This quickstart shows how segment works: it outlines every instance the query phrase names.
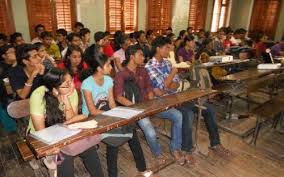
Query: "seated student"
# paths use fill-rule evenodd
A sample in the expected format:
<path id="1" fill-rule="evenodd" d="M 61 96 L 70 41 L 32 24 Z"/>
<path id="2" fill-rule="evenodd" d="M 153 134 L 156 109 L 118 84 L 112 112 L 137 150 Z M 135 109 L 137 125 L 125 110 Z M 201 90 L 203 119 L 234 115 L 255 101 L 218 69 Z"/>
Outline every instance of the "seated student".
<path id="1" fill-rule="evenodd" d="M 152 52 L 154 56 L 146 65 L 145 67 L 150 77 L 154 91 L 155 96 L 162 96 L 169 93 L 175 93 L 179 85 L 179 79 L 177 75 L 177 69 L 172 67 L 169 61 L 165 59 L 169 56 L 169 46 L 171 42 L 169 38 L 160 36 L 153 41 Z M 194 102 L 191 102 L 178 107 L 177 109 L 181 112 L 183 116 L 182 125 L 182 150 L 186 152 L 185 161 L 189 163 L 193 163 L 194 161 L 192 151 L 193 151 L 192 132 L 192 127 L 194 115 L 193 112 L 198 112 Z M 206 126 L 209 133 L 210 145 L 210 149 L 214 150 L 215 152 L 227 154 L 228 152 L 220 143 L 218 129 L 217 124 L 215 118 L 215 114 L 213 106 L 206 103 L 205 105 L 207 109 L 202 111 L 202 114 L 206 123 Z"/>
<path id="2" fill-rule="evenodd" d="M 155 35 L 153 30 L 148 30 L 146 33 L 146 39 L 149 46 L 151 46 L 152 42 L 155 38 Z"/>
<path id="3" fill-rule="evenodd" d="M 13 93 L 12 91 L 7 89 L 9 81 L 4 81 L 4 79 L 7 79 L 9 70 L 16 65 L 16 56 L 14 47 L 11 45 L 5 45 L 1 47 L 0 48 L 0 121 L 4 128 L 6 132 L 12 132 L 16 131 L 16 124 L 14 120 L 8 114 L 6 110 L 7 105 L 14 97 L 13 98 Z"/>
<path id="4" fill-rule="evenodd" d="M 187 31 L 185 30 L 181 30 L 179 33 L 179 35 L 175 42 L 175 46 L 177 50 L 181 47 L 181 45 L 183 42 L 186 36 L 188 36 Z"/>
<path id="5" fill-rule="evenodd" d="M 99 52 L 104 53 L 103 47 L 104 48 L 107 44 L 107 40 L 105 40 L 105 36 L 106 37 L 104 32 L 99 31 L 95 33 L 94 36 L 95 43 L 97 46 L 98 48 L 99 46 Z"/>
<path id="6" fill-rule="evenodd" d="M 224 47 L 225 51 L 225 53 L 229 53 L 230 47 L 234 45 L 233 44 L 230 39 L 231 39 L 232 35 L 233 35 L 233 31 L 231 31 L 227 29 L 226 33 L 226 37 L 224 41 L 223 42 Z"/>
<path id="7" fill-rule="evenodd" d="M 53 40 L 52 33 L 47 31 L 45 31 L 41 33 L 42 42 L 43 44 L 46 48 L 47 53 L 53 58 L 57 61 L 60 61 L 61 60 L 61 56 L 59 48 L 57 45 L 58 44 L 53 43 Z"/>
<path id="8" fill-rule="evenodd" d="M 112 80 L 108 75 L 110 74 L 112 67 L 110 63 L 111 61 L 104 55 L 98 53 L 96 45 L 93 45 L 85 51 L 85 58 L 87 59 L 90 72 L 91 75 L 83 81 L 81 89 L 83 102 L 82 109 L 82 113 L 87 116 L 89 115 L 93 115 L 95 116 L 100 114 L 103 112 L 116 107 L 116 106 L 113 94 L 113 84 Z M 136 166 L 139 172 L 143 172 L 146 170 L 146 166 L 144 157 L 142 149 L 137 135 L 134 128 L 132 138 L 128 142 L 133 155 L 136 162 Z M 107 144 L 107 161 L 108 171 L 109 177 L 118 177 L 117 164 L 117 159 L 119 147 Z"/>
<path id="9" fill-rule="evenodd" d="M 81 39 L 79 34 L 75 33 L 71 33 L 67 35 L 67 41 L 69 47 L 71 45 L 81 47 Z M 65 58 L 66 53 L 68 49 L 68 47 L 67 47 L 61 52 L 62 58 Z"/>
<path id="10" fill-rule="evenodd" d="M 194 52 L 195 44 L 194 37 L 192 36 L 187 36 L 189 37 L 185 37 L 180 47 L 177 52 L 178 61 L 181 62 L 190 62 L 190 63 L 194 62 Z"/>
<path id="11" fill-rule="evenodd" d="M 104 40 L 105 40 L 105 44 L 103 48 L 103 52 L 106 56 L 111 57 L 113 56 L 114 52 L 114 51 L 111 45 L 110 38 L 111 36 L 109 31 L 105 31 L 105 35 Z"/>
<path id="12" fill-rule="evenodd" d="M 66 47 L 67 49 L 67 38 L 66 40 L 67 35 L 67 31 L 65 29 L 61 28 L 61 29 L 56 30 L 56 34 L 57 44 L 59 48 L 60 52 L 62 52 Z"/>
<path id="13" fill-rule="evenodd" d="M 225 34 L 224 28 L 220 28 L 218 31 L 216 36 L 213 41 L 213 47 L 217 54 L 218 53 L 219 55 L 224 54 L 225 54 L 225 51 L 223 43 L 226 37 Z"/>
<path id="14" fill-rule="evenodd" d="M 261 40 L 263 36 L 263 34 L 261 33 L 257 33 L 254 38 L 253 49 L 254 49 L 256 58 L 259 60 L 262 58 L 263 54 L 267 53 L 266 52 L 266 46 L 262 40 Z"/>
<path id="15" fill-rule="evenodd" d="M 66 72 L 57 68 L 51 68 L 43 77 L 43 86 L 38 87 L 32 94 L 30 98 L 30 110 L 31 118 L 29 124 L 28 131 L 38 131 L 58 123 L 68 124 L 82 120 L 87 117 L 83 115 L 78 115 L 78 96 L 76 91 L 73 86 L 72 77 Z M 92 177 L 104 177 L 97 152 L 96 147 L 92 147 L 87 150 L 78 155 L 82 158 L 82 159 L 86 168 Z M 57 177 L 74 177 L 74 157 L 60 152 L 60 155 L 62 155 L 63 162 L 57 165 Z"/>
<path id="16" fill-rule="evenodd" d="M 80 91 L 81 85 L 81 75 L 83 71 L 83 70 L 87 69 L 87 65 L 84 61 L 82 57 L 83 55 L 81 48 L 77 46 L 71 46 L 73 45 L 69 46 L 66 54 L 63 60 L 63 62 L 58 64 L 58 68 L 65 69 L 67 69 L 72 77 L 74 82 L 75 88 L 77 91 Z"/>
<path id="17" fill-rule="evenodd" d="M 232 43 L 232 45 L 236 46 L 240 46 L 243 45 L 243 44 L 240 38 L 241 38 L 241 33 L 240 29 L 239 29 L 235 30 L 235 31 L 230 40 Z"/>
<path id="18" fill-rule="evenodd" d="M 10 44 L 14 46 L 15 47 L 20 46 L 24 44 L 25 44 L 25 42 L 21 33 L 17 32 L 16 32 L 11 35 L 10 36 Z"/>
<path id="19" fill-rule="evenodd" d="M 44 43 L 37 42 L 39 43 L 36 43 L 34 44 L 38 52 L 39 57 L 42 59 L 41 63 L 43 64 L 46 70 L 50 70 L 49 69 L 57 66 L 57 64 L 56 64 L 54 59 L 47 53 L 46 48 L 43 44 Z"/>
<path id="20" fill-rule="evenodd" d="M 114 51 L 116 51 L 120 49 L 120 47 L 121 49 L 120 44 L 118 40 L 119 40 L 121 36 L 126 35 L 121 31 L 119 30 L 115 32 L 114 36 L 114 40 L 112 44 L 112 47 Z"/>
<path id="21" fill-rule="evenodd" d="M 84 24 L 80 22 L 75 22 L 74 27 L 74 28 L 73 32 L 79 35 L 80 31 L 80 30 L 84 28 Z"/>
<path id="22" fill-rule="evenodd" d="M 127 48 L 131 45 L 131 42 L 129 38 L 125 35 L 122 36 L 118 38 L 120 39 L 117 39 L 118 43 L 119 43 L 121 48 L 114 53 L 113 58 L 114 56 L 115 66 L 115 70 L 116 72 L 124 70 L 123 69 L 123 68 L 122 64 L 125 59 L 125 52 Z"/>
<path id="23" fill-rule="evenodd" d="M 79 35 L 80 33 L 81 42 L 82 40 L 81 46 L 83 53 L 85 50 L 85 49 L 89 47 L 90 43 L 90 30 L 87 28 L 83 28 L 81 29 Z"/>
<path id="24" fill-rule="evenodd" d="M 35 29 L 36 37 L 32 39 L 31 44 L 34 44 L 40 42 L 42 43 L 41 33 L 45 31 L 45 26 L 41 24 L 39 24 L 35 26 Z"/>
<path id="25" fill-rule="evenodd" d="M 5 33 L 0 33 L 0 47 L 1 47 L 8 44 L 8 39 L 7 35 L 3 34 Z"/>
<path id="26" fill-rule="evenodd" d="M 14 67 L 9 71 L 8 76 L 10 83 L 11 86 L 13 90 L 16 94 L 17 95 L 17 99 L 24 99 L 29 98 L 32 91 L 42 85 L 42 76 L 44 73 L 45 69 L 41 62 L 42 60 L 38 55 L 38 53 L 35 46 L 30 44 L 26 44 L 17 48 L 17 66 Z"/>
<path id="27" fill-rule="evenodd" d="M 121 104 L 125 106 L 129 106 L 135 103 L 146 101 L 154 98 L 153 90 L 150 79 L 146 70 L 142 65 L 144 64 L 144 57 L 142 49 L 139 45 L 132 45 L 127 48 L 126 53 L 126 60 L 124 61 L 125 69 L 117 73 L 115 77 L 114 84 L 114 95 L 117 101 Z M 168 110 L 158 114 L 162 118 L 168 119 L 173 122 L 172 129 L 172 137 L 170 145 L 170 149 L 175 156 L 175 160 L 180 160 L 179 152 L 181 145 L 181 132 L 182 116 L 177 110 L 173 109 Z M 154 165 L 160 165 L 165 162 L 166 159 L 161 155 L 161 149 L 160 145 L 157 140 L 157 136 L 149 118 L 145 118 L 138 121 L 138 125 L 140 126 L 144 133 L 146 139 L 155 158 Z M 126 96 L 130 94 L 125 90 L 126 86 L 128 80 L 133 80 L 138 90 L 138 92 L 135 100 Z M 177 162 L 179 163 L 184 160 L 182 160 Z"/>
<path id="28" fill-rule="evenodd" d="M 145 62 L 149 60 L 150 58 L 150 47 L 147 42 L 145 32 L 142 30 L 141 30 L 137 32 L 135 37 L 139 45 L 142 47 L 145 59 Z"/>
<path id="29" fill-rule="evenodd" d="M 271 52 L 273 56 L 284 56 L 284 35 L 283 35 L 280 42 L 271 47 Z"/>
<path id="30" fill-rule="evenodd" d="M 210 56 L 216 56 L 216 51 L 214 49 L 213 40 L 209 38 L 208 38 L 204 40 L 203 41 L 202 46 L 200 50 L 200 53 L 204 53 L 203 52 L 208 54 Z"/>

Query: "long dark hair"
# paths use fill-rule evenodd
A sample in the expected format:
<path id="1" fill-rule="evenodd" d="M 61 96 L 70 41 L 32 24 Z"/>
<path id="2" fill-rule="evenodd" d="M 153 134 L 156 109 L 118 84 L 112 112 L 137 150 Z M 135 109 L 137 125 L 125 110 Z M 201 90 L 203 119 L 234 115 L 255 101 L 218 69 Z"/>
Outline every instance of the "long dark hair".
<path id="1" fill-rule="evenodd" d="M 64 112 L 59 107 L 60 104 L 58 100 L 53 94 L 52 92 L 53 88 L 57 88 L 56 89 L 64 82 L 64 76 L 68 73 L 67 71 L 56 68 L 51 68 L 43 77 L 43 82 L 45 86 L 48 90 L 45 94 L 44 98 L 46 102 L 46 111 L 45 126 L 48 127 L 57 123 L 62 123 L 65 121 Z"/>
<path id="2" fill-rule="evenodd" d="M 108 59 L 108 57 L 100 52 L 98 47 L 95 43 L 88 48 L 85 50 L 84 55 L 85 60 L 88 66 L 88 67 L 87 71 L 83 73 L 82 80 L 86 79 L 88 76 L 92 75 L 97 72 L 98 67 L 104 68 L 102 67 L 107 63 Z"/>
<path id="3" fill-rule="evenodd" d="M 75 74 L 73 70 L 72 71 L 71 61 L 70 57 L 73 51 L 81 52 L 80 53 L 81 57 L 81 61 L 79 65 L 77 67 L 77 73 L 80 78 L 82 72 L 84 68 L 83 67 L 84 60 L 83 59 L 83 54 L 82 50 L 79 46 L 69 45 L 65 57 L 63 61 L 65 67 L 73 78 L 74 73 Z"/>

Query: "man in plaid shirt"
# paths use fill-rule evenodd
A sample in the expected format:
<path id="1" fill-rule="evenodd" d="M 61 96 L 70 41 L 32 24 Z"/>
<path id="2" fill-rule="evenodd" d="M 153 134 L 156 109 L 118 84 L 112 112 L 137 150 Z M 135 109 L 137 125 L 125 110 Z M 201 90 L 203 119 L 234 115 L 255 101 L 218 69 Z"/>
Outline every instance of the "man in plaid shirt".
<path id="1" fill-rule="evenodd" d="M 179 86 L 179 79 L 177 75 L 177 69 L 173 67 L 167 59 L 169 55 L 169 50 L 171 45 L 171 41 L 168 37 L 158 36 L 152 43 L 152 51 L 153 59 L 149 60 L 145 67 L 148 72 L 150 78 L 154 89 L 154 94 L 159 97 L 168 94 L 176 92 L 176 91 Z M 185 156 L 183 158 L 184 162 L 193 163 L 194 161 L 192 152 L 194 151 L 192 140 L 192 127 L 194 115 L 198 110 L 197 109 L 194 102 L 191 102 L 178 107 L 173 111 L 175 116 L 182 112 L 182 143 L 181 150 L 185 152 Z M 218 129 L 215 117 L 215 110 L 213 106 L 207 103 L 203 104 L 208 109 L 201 111 L 209 134 L 210 143 L 210 147 L 213 151 L 223 155 L 228 155 L 229 151 L 227 150 L 221 145 L 219 135 Z M 175 152 L 173 155 L 176 158 L 182 155 Z"/>

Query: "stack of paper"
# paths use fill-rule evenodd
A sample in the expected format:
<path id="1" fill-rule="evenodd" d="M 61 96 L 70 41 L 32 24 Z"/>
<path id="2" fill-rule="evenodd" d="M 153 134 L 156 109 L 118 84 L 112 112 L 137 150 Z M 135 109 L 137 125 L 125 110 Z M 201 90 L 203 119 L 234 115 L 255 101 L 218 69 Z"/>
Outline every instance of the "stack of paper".
<path id="1" fill-rule="evenodd" d="M 270 63 L 267 63 L 263 64 L 259 64 L 257 67 L 257 69 L 278 69 L 282 66 L 281 65 L 280 63 L 274 64 Z"/>
<path id="2" fill-rule="evenodd" d="M 116 117 L 120 118 L 129 119 L 143 112 L 145 110 L 141 109 L 137 109 L 126 107 L 116 107 L 108 111 L 102 113 L 102 115 Z"/>
<path id="3" fill-rule="evenodd" d="M 30 136 L 43 142 L 49 145 L 51 145 L 77 134 L 82 130 L 78 129 L 70 129 L 65 126 L 61 124 L 57 124 L 44 129 L 43 129 L 39 131 L 35 131 L 30 133 Z"/>

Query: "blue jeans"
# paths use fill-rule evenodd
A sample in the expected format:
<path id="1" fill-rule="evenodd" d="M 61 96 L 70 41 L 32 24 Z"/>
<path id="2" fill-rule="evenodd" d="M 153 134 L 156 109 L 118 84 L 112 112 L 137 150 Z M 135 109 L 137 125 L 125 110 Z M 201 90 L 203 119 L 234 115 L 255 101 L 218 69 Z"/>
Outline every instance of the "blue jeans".
<path id="1" fill-rule="evenodd" d="M 183 104 L 183 105 L 177 108 L 177 109 L 181 111 L 183 115 L 183 122 L 182 133 L 183 137 L 182 150 L 189 152 L 193 147 L 192 138 L 192 127 L 194 115 L 194 113 L 198 113 L 198 109 L 195 105 L 195 102 L 191 102 L 189 103 Z M 207 130 L 209 134 L 210 145 L 211 147 L 220 144 L 220 141 L 218 129 L 216 121 L 216 116 L 214 107 L 210 104 L 206 103 L 204 105 L 207 109 L 202 111 L 202 115 L 204 118 L 205 123 Z"/>
<path id="2" fill-rule="evenodd" d="M 171 131 L 171 135 L 170 150 L 172 151 L 181 149 L 182 135 L 181 137 L 182 129 L 182 116 L 181 112 L 176 109 L 169 109 L 169 110 L 156 114 L 160 117 L 165 119 L 169 119 L 172 123 Z M 138 121 L 138 124 L 142 130 L 149 145 L 152 152 L 156 157 L 160 155 L 161 153 L 161 149 L 160 145 L 157 140 L 157 136 L 153 126 L 149 118 L 145 118 L 143 119 Z"/>

